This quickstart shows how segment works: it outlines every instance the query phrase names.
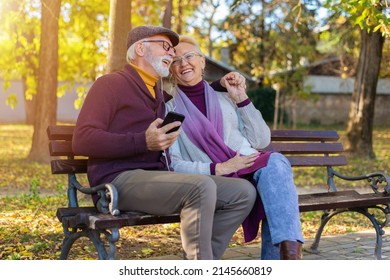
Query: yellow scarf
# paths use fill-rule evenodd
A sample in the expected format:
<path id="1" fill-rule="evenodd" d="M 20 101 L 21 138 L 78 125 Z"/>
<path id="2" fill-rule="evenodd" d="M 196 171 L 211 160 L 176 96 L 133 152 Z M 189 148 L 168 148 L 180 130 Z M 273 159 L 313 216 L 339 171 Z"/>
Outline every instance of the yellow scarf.
<path id="1" fill-rule="evenodd" d="M 154 88 L 158 80 L 159 79 L 155 77 L 141 68 L 137 66 L 132 63 L 129 64 L 134 67 L 145 83 L 149 91 L 154 98 L 156 98 L 156 96 Z"/>

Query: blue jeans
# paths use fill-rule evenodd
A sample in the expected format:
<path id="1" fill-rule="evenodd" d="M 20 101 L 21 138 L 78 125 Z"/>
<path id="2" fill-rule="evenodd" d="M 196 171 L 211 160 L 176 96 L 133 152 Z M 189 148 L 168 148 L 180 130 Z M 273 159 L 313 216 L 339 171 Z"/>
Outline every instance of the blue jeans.
<path id="1" fill-rule="evenodd" d="M 272 153 L 269 159 L 267 166 L 260 169 L 255 172 L 253 178 L 256 183 L 257 189 L 263 203 L 266 217 L 262 222 L 262 240 L 261 259 L 266 260 L 271 260 L 280 259 L 280 255 L 279 244 L 285 240 L 304 242 L 301 229 L 299 208 L 298 203 L 298 197 L 295 185 L 293 181 L 293 175 L 291 165 L 286 157 L 279 153 Z"/>

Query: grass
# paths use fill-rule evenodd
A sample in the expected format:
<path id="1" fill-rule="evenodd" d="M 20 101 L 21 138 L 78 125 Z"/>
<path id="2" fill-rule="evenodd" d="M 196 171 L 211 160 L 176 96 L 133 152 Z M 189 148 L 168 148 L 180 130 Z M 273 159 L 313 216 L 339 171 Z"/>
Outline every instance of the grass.
<path id="1" fill-rule="evenodd" d="M 59 175 L 51 175 L 49 164 L 41 164 L 25 161 L 31 145 L 31 140 L 33 131 L 31 126 L 19 124 L 0 124 L 0 255 L 0 259 L 17 259 L 21 260 L 40 259 L 58 259 L 63 235 L 61 226 L 55 216 L 56 208 L 67 205 L 66 192 L 67 176 Z M 141 259 L 159 255 L 176 254 L 181 251 L 180 230 L 180 224 L 169 224 L 167 225 L 141 226 L 121 229 L 121 238 L 118 242 L 117 259 Z M 378 159 L 372 161 L 350 157 L 348 166 L 336 169 L 342 173 L 348 175 L 356 175 L 379 170 L 389 173 L 390 167 L 390 128 L 376 128 L 374 132 L 374 149 Z M 345 213 L 335 217 L 325 229 L 324 235 L 340 234 L 372 228 L 367 218 L 357 213 Z M 298 186 L 309 189 L 315 187 L 326 187 L 326 170 L 306 168 L 302 169 L 298 168 L 294 170 L 295 181 Z M 301 214 L 302 227 L 305 238 L 310 238 L 314 237 L 322 212 L 310 212 Z M 97 257 L 93 247 L 87 240 L 80 240 L 74 246 L 71 258 L 79 258 L 92 259 Z M 244 244 L 240 228 L 232 239 L 230 246 L 239 246 Z M 345 183 L 335 182 L 341 187 L 354 187 L 358 184 Z M 329 127 L 321 127 L 321 129 L 337 129 L 342 137 L 345 133 L 341 128 Z M 82 202 L 89 203 L 89 197 L 85 197 Z M 261 240 L 257 239 L 253 242 L 258 244 Z M 87 183 L 84 176 L 81 181 Z"/>

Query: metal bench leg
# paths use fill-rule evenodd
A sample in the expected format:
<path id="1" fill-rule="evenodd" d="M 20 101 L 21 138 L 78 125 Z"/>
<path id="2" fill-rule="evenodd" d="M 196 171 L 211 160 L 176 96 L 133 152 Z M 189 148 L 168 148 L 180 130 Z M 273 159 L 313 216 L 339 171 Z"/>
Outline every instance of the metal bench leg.
<path id="1" fill-rule="evenodd" d="M 100 238 L 100 234 L 97 230 L 87 229 L 81 229 L 83 230 L 70 231 L 70 233 L 68 230 L 62 244 L 60 259 L 65 261 L 68 257 L 70 250 L 73 245 L 75 241 L 82 237 L 86 237 L 90 239 L 93 243 L 96 250 L 97 250 L 99 259 L 107 259 L 107 253 L 103 243 L 101 239 Z"/>
<path id="2" fill-rule="evenodd" d="M 377 260 L 381 260 L 382 258 L 382 236 L 383 236 L 385 232 L 383 228 L 387 223 L 387 212 L 386 214 L 387 209 L 384 209 L 380 207 L 372 207 L 380 210 L 384 213 L 385 217 L 385 222 L 381 223 L 377 220 L 373 214 L 369 213 L 367 208 L 361 208 L 353 209 L 353 211 L 358 212 L 365 216 L 370 220 L 374 227 L 376 232 L 376 241 L 374 254 Z"/>
<path id="3" fill-rule="evenodd" d="M 376 241 L 374 254 L 376 259 L 382 259 L 382 244 L 383 242 L 382 237 L 384 233 L 383 227 L 385 227 L 388 223 L 388 219 L 389 207 L 384 208 L 378 207 L 380 206 L 371 207 L 369 208 L 374 208 L 379 210 L 384 213 L 384 222 L 380 223 L 375 217 L 375 215 L 368 212 L 368 208 L 359 208 L 343 209 L 337 210 L 325 211 L 321 218 L 321 222 L 320 226 L 317 231 L 314 241 L 310 248 L 305 250 L 311 253 L 318 254 L 319 252 L 318 248 L 321 236 L 324 228 L 330 219 L 334 216 L 341 213 L 346 212 L 356 212 L 361 214 L 367 217 L 371 222 L 376 232 Z"/>
<path id="4" fill-rule="evenodd" d="M 321 223 L 316 233 L 314 241 L 310 247 L 310 249 L 304 249 L 310 253 L 319 254 L 319 252 L 318 248 L 320 240 L 323 230 L 327 223 L 333 216 L 337 214 L 335 211 L 331 210 L 333 211 L 324 211 L 323 215 L 321 217 Z"/>
<path id="5" fill-rule="evenodd" d="M 115 243 L 119 240 L 120 237 L 119 228 L 112 228 L 108 230 L 110 231 L 103 231 L 109 243 L 109 246 L 110 250 L 108 258 L 109 260 L 113 260 L 115 259 L 116 245 Z"/>

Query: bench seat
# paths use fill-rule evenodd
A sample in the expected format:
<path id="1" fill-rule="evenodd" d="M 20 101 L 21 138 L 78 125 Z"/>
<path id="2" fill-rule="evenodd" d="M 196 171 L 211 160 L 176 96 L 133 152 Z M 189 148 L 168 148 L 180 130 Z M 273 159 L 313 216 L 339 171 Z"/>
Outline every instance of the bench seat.
<path id="1" fill-rule="evenodd" d="M 300 212 L 304 212 L 313 211 L 335 209 L 346 208 L 350 208 L 369 207 L 367 206 L 386 204 L 390 203 L 389 195 L 381 193 L 378 194 L 372 193 L 361 194 L 356 191 L 353 190 L 349 191 L 327 192 L 323 193 L 303 194 L 299 195 L 299 206 Z"/>
<path id="2" fill-rule="evenodd" d="M 384 232 L 383 228 L 388 224 L 388 214 L 390 210 L 390 177 L 383 172 L 376 172 L 358 176 L 345 176 L 335 171 L 334 167 L 347 165 L 347 160 L 337 132 L 330 130 L 272 130 L 271 135 L 271 144 L 264 150 L 280 152 L 288 158 L 292 166 L 298 168 L 313 167 L 326 168 L 327 172 L 326 184 L 327 190 L 322 192 L 299 195 L 299 212 L 317 211 L 324 210 L 314 242 L 309 249 L 313 252 L 317 252 L 322 232 L 328 221 L 335 215 L 348 211 L 352 211 L 360 213 L 368 218 L 376 230 L 377 238 L 375 252 L 375 258 L 381 259 L 382 236 Z M 155 224 L 176 223 L 180 222 L 180 215 L 176 214 L 164 216 L 159 216 L 136 212 L 120 212 L 117 206 L 117 194 L 115 186 L 108 184 L 90 187 L 81 185 L 75 175 L 87 173 L 87 158 L 74 154 L 72 148 L 72 141 L 74 126 L 57 125 L 48 127 L 49 150 L 52 157 L 51 166 L 51 174 L 68 175 L 68 207 L 59 207 L 57 211 L 57 218 L 62 224 L 65 237 L 62 244 L 60 259 L 66 259 L 73 244 L 79 237 L 86 236 L 94 243 L 100 259 L 115 259 L 115 242 L 119 240 L 119 229 L 123 227 Z M 335 178 L 350 181 L 363 181 L 362 186 L 366 188 L 367 192 L 359 193 L 351 187 L 351 190 L 338 191 L 335 184 Z M 97 208 L 93 207 L 79 207 L 77 193 L 89 194 L 97 194 L 101 197 Z M 380 210 L 384 214 L 381 222 L 370 209 Z M 106 235 L 110 250 L 107 254 L 106 247 L 99 236 Z"/>
<path id="3" fill-rule="evenodd" d="M 69 228 L 77 228 L 88 227 L 94 229 L 104 229 L 117 227 L 120 228 L 128 226 L 144 225 L 157 224 L 176 223 L 180 222 L 180 216 L 179 214 L 163 216 L 151 215 L 145 213 L 135 212 L 122 212 L 120 215 L 116 216 L 109 214 L 99 213 L 95 207 L 80 207 L 72 208 L 69 207 L 65 208 L 57 208 L 57 217 L 63 225 Z"/>

